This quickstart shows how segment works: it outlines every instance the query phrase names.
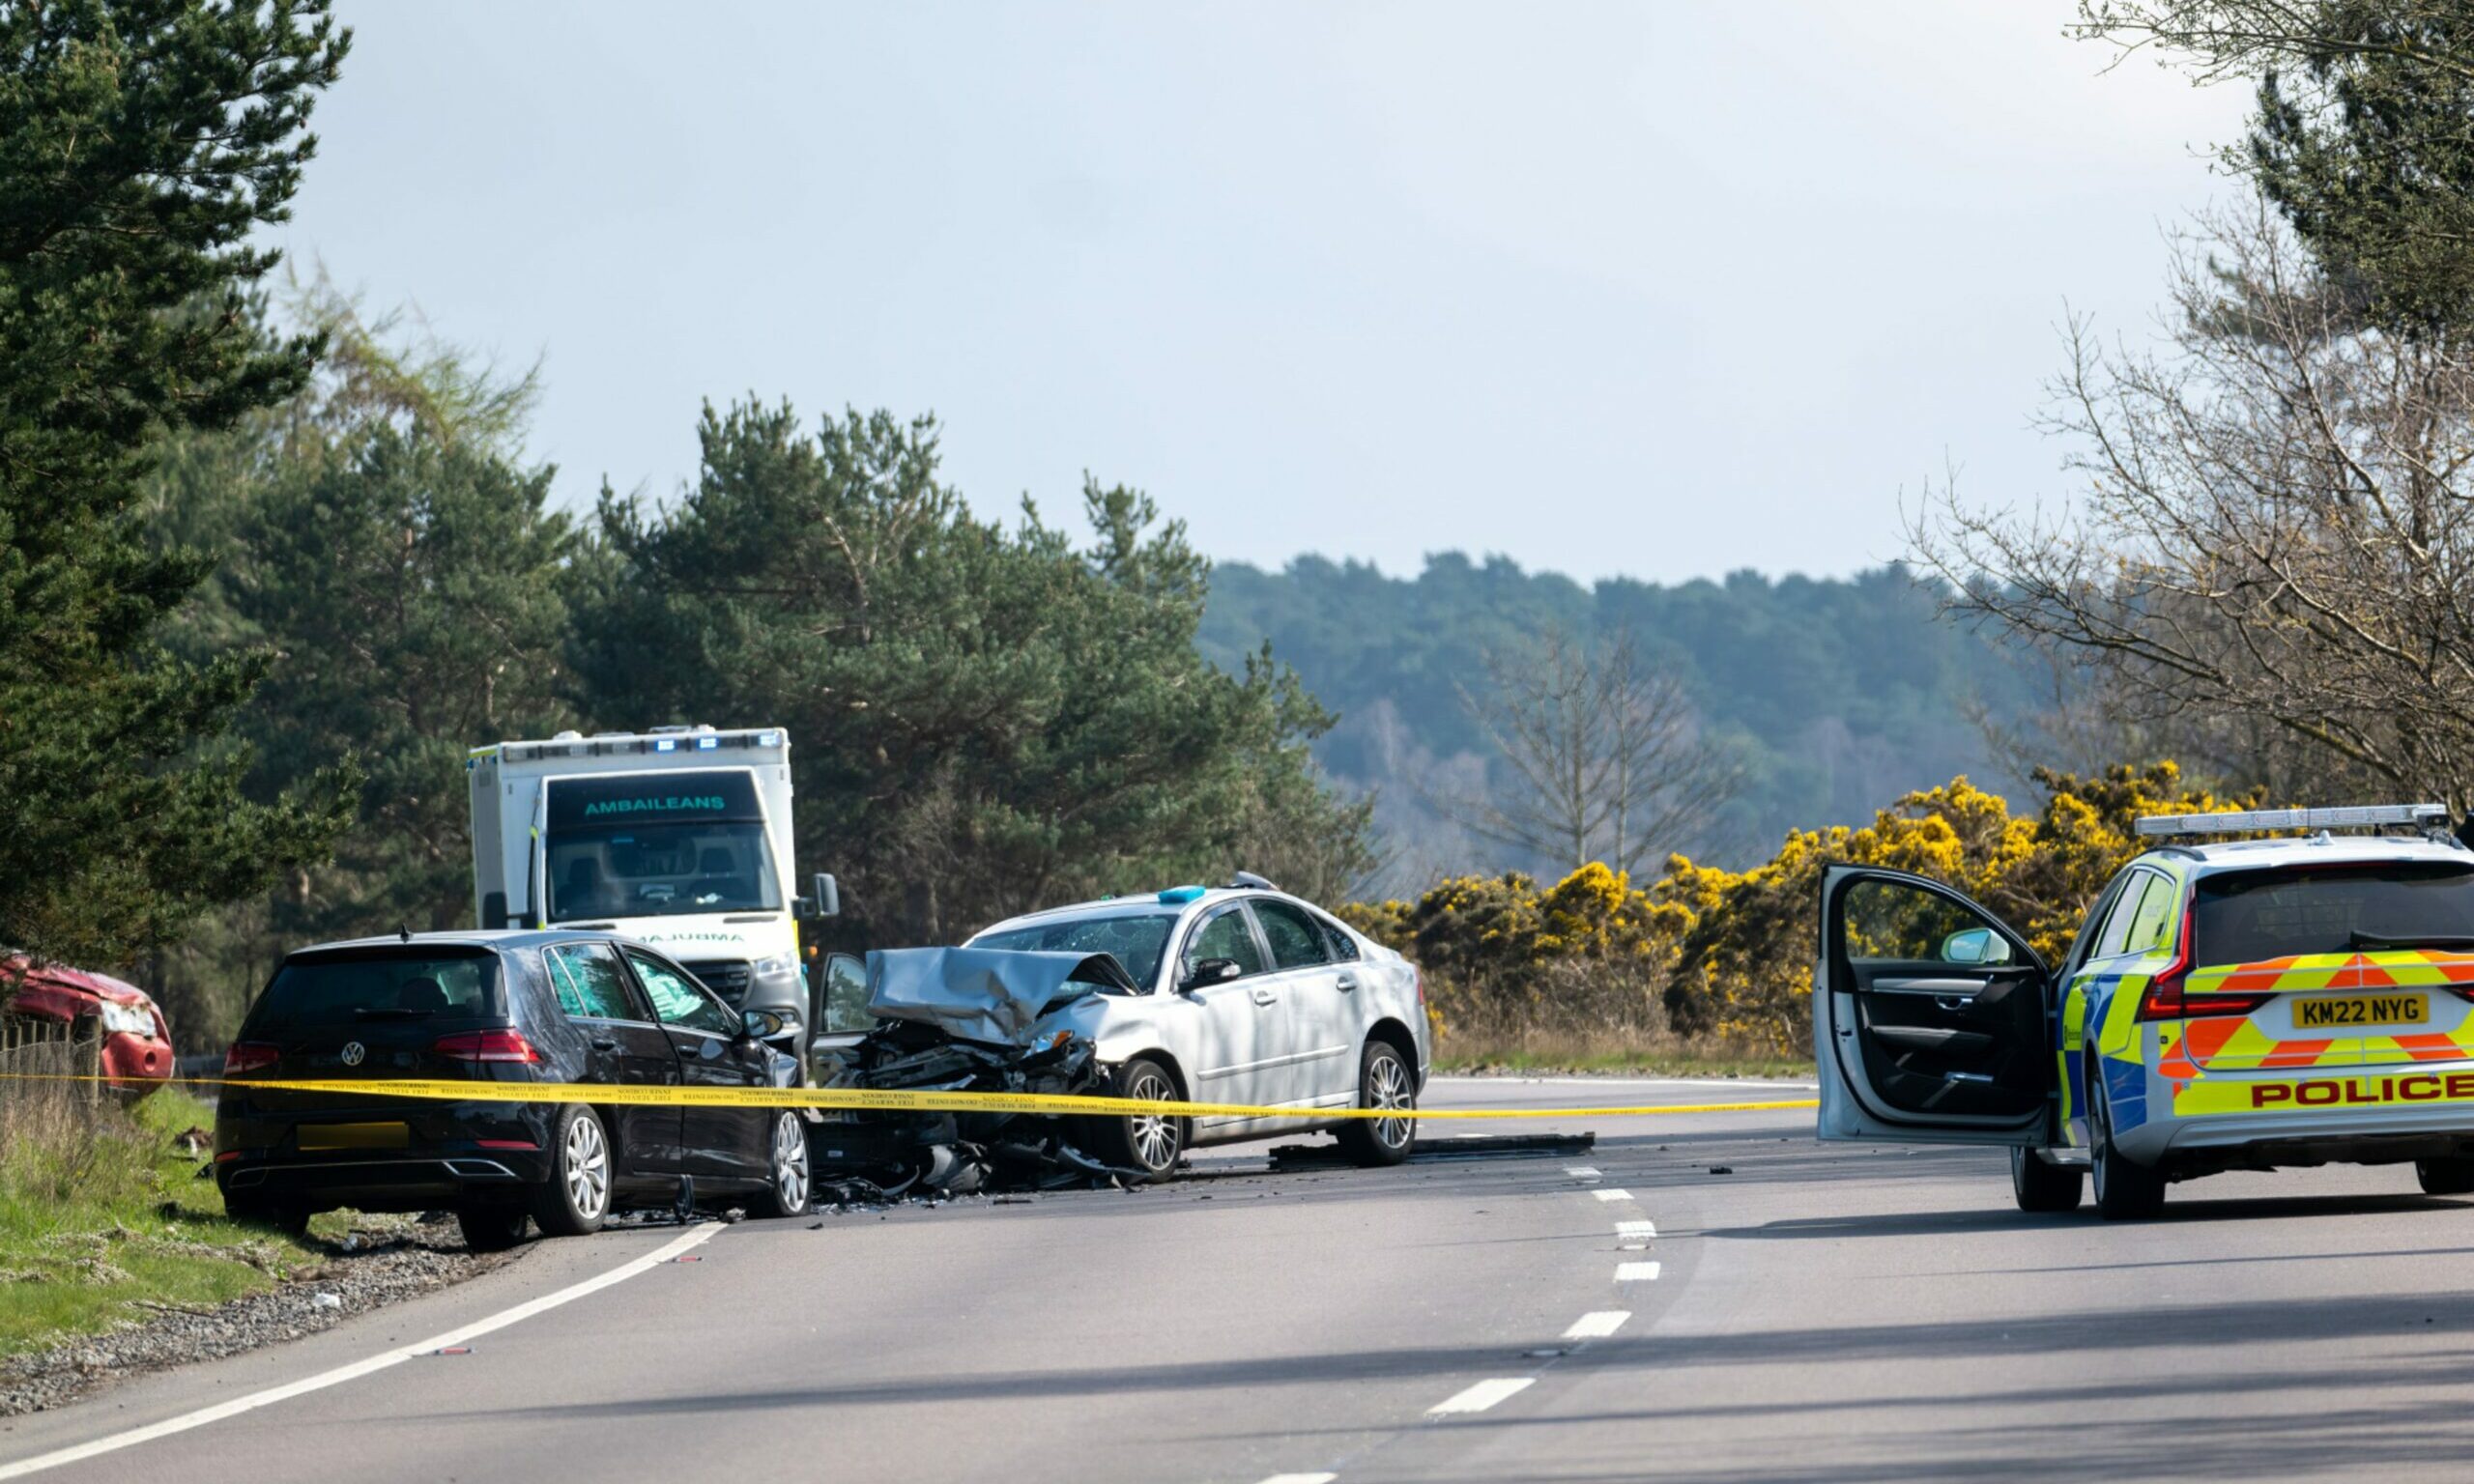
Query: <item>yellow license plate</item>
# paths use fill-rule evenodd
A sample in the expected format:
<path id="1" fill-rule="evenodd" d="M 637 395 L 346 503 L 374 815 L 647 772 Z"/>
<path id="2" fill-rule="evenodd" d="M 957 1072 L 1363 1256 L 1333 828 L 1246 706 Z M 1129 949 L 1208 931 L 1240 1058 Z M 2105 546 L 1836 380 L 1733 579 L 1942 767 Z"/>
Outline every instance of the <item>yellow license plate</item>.
<path id="1" fill-rule="evenodd" d="M 303 1126 L 299 1132 L 299 1147 L 305 1151 L 366 1149 L 398 1149 L 408 1147 L 409 1127 L 401 1122 L 318 1126 Z"/>
<path id="2" fill-rule="evenodd" d="M 2428 994 L 2400 992 L 2391 994 L 2300 998 L 2293 1001 L 2293 1024 L 2297 1030 L 2428 1024 L 2430 1016 Z"/>

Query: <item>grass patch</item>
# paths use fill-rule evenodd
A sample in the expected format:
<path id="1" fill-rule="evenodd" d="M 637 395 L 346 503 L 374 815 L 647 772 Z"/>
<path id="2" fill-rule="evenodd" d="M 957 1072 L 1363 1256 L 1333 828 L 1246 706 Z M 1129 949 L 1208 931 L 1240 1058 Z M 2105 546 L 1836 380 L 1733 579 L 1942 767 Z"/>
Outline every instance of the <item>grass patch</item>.
<path id="1" fill-rule="evenodd" d="M 186 1129 L 213 1125 L 212 1106 L 190 1093 L 168 1087 L 126 1109 L 112 1102 L 91 1107 L 64 1091 L 12 1088 L 0 1101 L 0 1355 L 21 1354 L 70 1334 L 97 1332 L 150 1314 L 150 1306 L 207 1307 L 272 1285 L 323 1260 L 316 1249 L 267 1230 L 228 1220 L 216 1184 L 194 1178 L 204 1156 L 186 1154 L 175 1141 Z"/>
<path id="2" fill-rule="evenodd" d="M 1446 1072 L 1607 1074 L 1625 1073 L 1677 1076 L 1807 1078 L 1815 1070 L 1809 1058 L 1781 1057 L 1771 1050 L 1720 1041 L 1615 1030 L 1562 1032 L 1531 1028 L 1494 1033 L 1451 1030 L 1439 1038 L 1435 1050 L 1435 1070 Z"/>

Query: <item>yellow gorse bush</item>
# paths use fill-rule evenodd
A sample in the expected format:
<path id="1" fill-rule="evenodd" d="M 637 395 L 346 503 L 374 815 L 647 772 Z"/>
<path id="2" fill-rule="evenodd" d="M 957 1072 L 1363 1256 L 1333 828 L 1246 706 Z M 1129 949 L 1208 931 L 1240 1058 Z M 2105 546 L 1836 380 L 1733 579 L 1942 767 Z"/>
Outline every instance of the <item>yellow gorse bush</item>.
<path id="1" fill-rule="evenodd" d="M 1441 1003 L 1460 1013 L 1545 1019 L 1581 1013 L 1596 1019 L 1637 1013 L 1681 1036 L 1713 1036 L 1797 1055 L 1808 1042 L 1819 874 L 1830 863 L 1881 866 L 1945 881 L 2019 928 L 2049 962 L 2061 959 L 2090 901 L 2139 846 L 2133 823 L 2140 814 L 2258 807 L 2258 795 L 2225 799 L 2187 787 L 2170 759 L 2142 767 L 2117 766 L 2091 780 L 2042 770 L 2035 777 L 2049 800 L 2036 814 L 2013 814 L 2004 799 L 1960 779 L 1899 798 L 1866 826 L 1791 832 L 1772 860 L 1740 872 L 1671 856 L 1661 876 L 1642 887 L 1601 864 L 1586 865 L 1547 889 L 1523 873 L 1449 878 L 1412 901 L 1351 904 L 1341 912 L 1354 926 L 1419 960 Z"/>

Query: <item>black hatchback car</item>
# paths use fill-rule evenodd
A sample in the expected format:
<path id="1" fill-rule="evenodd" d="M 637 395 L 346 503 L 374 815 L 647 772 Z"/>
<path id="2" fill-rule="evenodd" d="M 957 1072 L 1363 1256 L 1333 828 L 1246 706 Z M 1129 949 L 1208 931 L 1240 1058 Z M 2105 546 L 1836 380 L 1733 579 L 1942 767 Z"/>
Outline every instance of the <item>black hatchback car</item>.
<path id="1" fill-rule="evenodd" d="M 316 1212 L 344 1207 L 380 1213 L 453 1209 L 472 1245 L 500 1248 L 521 1240 L 529 1217 L 552 1236 L 595 1231 L 614 1209 L 735 1197 L 761 1215 L 799 1214 L 809 1202 L 808 1148 L 804 1119 L 792 1110 L 492 1101 L 492 1081 L 752 1087 L 794 1084 L 798 1064 L 764 1044 L 768 1015 L 734 1012 L 677 964 L 648 947 L 605 933 L 550 930 L 421 934 L 322 945 L 290 954 L 256 1001 L 224 1063 L 230 1078 L 472 1079 L 471 1101 L 418 1100 L 225 1086 L 217 1103 L 214 1170 L 231 1214 L 298 1229 Z"/>

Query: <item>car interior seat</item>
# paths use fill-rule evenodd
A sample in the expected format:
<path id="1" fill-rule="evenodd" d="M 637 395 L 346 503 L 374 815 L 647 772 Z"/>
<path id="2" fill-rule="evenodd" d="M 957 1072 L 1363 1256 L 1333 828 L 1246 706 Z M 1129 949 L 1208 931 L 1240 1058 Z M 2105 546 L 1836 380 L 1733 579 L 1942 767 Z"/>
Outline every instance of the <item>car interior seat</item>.
<path id="1" fill-rule="evenodd" d="M 443 986 L 433 978 L 417 977 L 403 982 L 396 990 L 396 1009 L 407 1012 L 433 1014 L 444 1013 L 450 1007 L 448 997 Z"/>

